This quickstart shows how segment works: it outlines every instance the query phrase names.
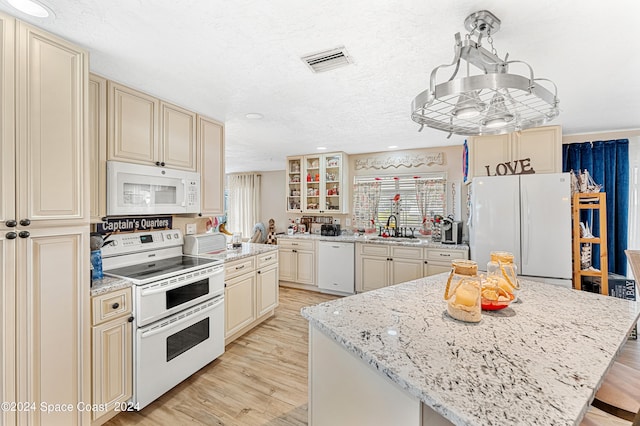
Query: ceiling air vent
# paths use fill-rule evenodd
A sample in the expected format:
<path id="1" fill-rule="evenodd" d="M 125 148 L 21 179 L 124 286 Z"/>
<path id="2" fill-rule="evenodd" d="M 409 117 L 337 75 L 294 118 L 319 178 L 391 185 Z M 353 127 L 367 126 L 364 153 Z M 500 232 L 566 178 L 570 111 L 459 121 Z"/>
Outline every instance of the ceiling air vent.
<path id="1" fill-rule="evenodd" d="M 343 46 L 335 49 L 320 52 L 302 57 L 302 59 L 311 69 L 314 73 L 322 72 L 345 66 L 353 62 L 347 51 Z"/>

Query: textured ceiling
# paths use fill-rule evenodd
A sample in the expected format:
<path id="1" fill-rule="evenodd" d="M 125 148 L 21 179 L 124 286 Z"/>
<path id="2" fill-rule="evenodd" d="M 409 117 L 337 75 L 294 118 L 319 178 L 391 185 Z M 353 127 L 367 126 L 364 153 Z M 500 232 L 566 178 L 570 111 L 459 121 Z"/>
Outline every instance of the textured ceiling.
<path id="1" fill-rule="evenodd" d="M 554 123 L 562 125 L 565 134 L 640 128 L 640 51 L 637 45 L 637 17 L 640 7 L 638 0 L 584 1 L 531 0 L 512 2 L 501 0 L 410 0 L 398 2 L 375 0 L 260 0 L 109 0 L 43 0 L 55 13 L 55 18 L 42 20 L 25 16 L 0 0 L 0 9 L 77 43 L 90 50 L 90 70 L 226 123 L 227 172 L 284 170 L 284 156 L 316 152 L 317 146 L 354 153 L 385 151 L 390 144 L 403 149 L 461 144 L 465 138 L 429 129 L 419 133 L 409 114 L 412 98 L 426 88 L 431 68 L 452 61 L 455 32 L 465 33 L 463 21 L 471 13 L 485 8 L 501 18 L 502 27 L 493 40 L 499 54 L 526 61 L 533 67 L 537 77 L 548 77 L 558 85 L 561 113 Z M 300 56 L 345 45 L 356 64 L 314 75 L 301 60 Z M 264 115 L 263 120 L 249 120 L 244 115 L 253 111 Z"/>

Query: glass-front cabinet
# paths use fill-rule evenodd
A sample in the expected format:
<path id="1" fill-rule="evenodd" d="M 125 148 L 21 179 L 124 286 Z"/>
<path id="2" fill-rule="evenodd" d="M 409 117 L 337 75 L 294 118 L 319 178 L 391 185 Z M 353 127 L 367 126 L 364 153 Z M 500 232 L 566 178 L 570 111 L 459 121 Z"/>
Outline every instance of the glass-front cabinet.
<path id="1" fill-rule="evenodd" d="M 301 196 L 302 190 L 302 163 L 303 159 L 302 155 L 297 157 L 287 157 L 287 164 L 286 187 L 287 194 L 286 198 L 287 202 L 287 211 L 292 212 L 302 212 L 302 200 Z"/>
<path id="2" fill-rule="evenodd" d="M 343 153 L 329 153 L 292 157 L 287 157 L 287 211 L 293 212 L 316 213 L 348 213 L 348 207 L 348 156 Z"/>

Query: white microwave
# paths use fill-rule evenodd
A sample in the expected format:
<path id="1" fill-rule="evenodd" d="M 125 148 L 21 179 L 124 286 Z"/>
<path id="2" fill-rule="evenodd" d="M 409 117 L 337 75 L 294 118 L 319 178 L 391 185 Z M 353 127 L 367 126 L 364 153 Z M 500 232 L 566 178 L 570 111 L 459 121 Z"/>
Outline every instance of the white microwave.
<path id="1" fill-rule="evenodd" d="M 107 161 L 107 216 L 130 215 L 200 213 L 200 173 L 165 168 L 112 161 Z"/>

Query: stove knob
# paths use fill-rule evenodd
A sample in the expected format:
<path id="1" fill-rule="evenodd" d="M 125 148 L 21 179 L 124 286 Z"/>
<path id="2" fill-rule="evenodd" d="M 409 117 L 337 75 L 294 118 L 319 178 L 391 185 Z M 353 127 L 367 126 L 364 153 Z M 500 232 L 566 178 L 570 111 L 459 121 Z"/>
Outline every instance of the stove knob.
<path id="1" fill-rule="evenodd" d="M 167 239 L 171 240 L 169 239 L 171 239 L 171 234 L 167 234 Z"/>
<path id="2" fill-rule="evenodd" d="M 178 233 L 174 233 L 174 238 L 179 239 L 179 237 Z"/>
<path id="3" fill-rule="evenodd" d="M 117 240 L 113 240 L 111 244 L 111 245 L 116 246 L 118 245 L 118 241 Z"/>

